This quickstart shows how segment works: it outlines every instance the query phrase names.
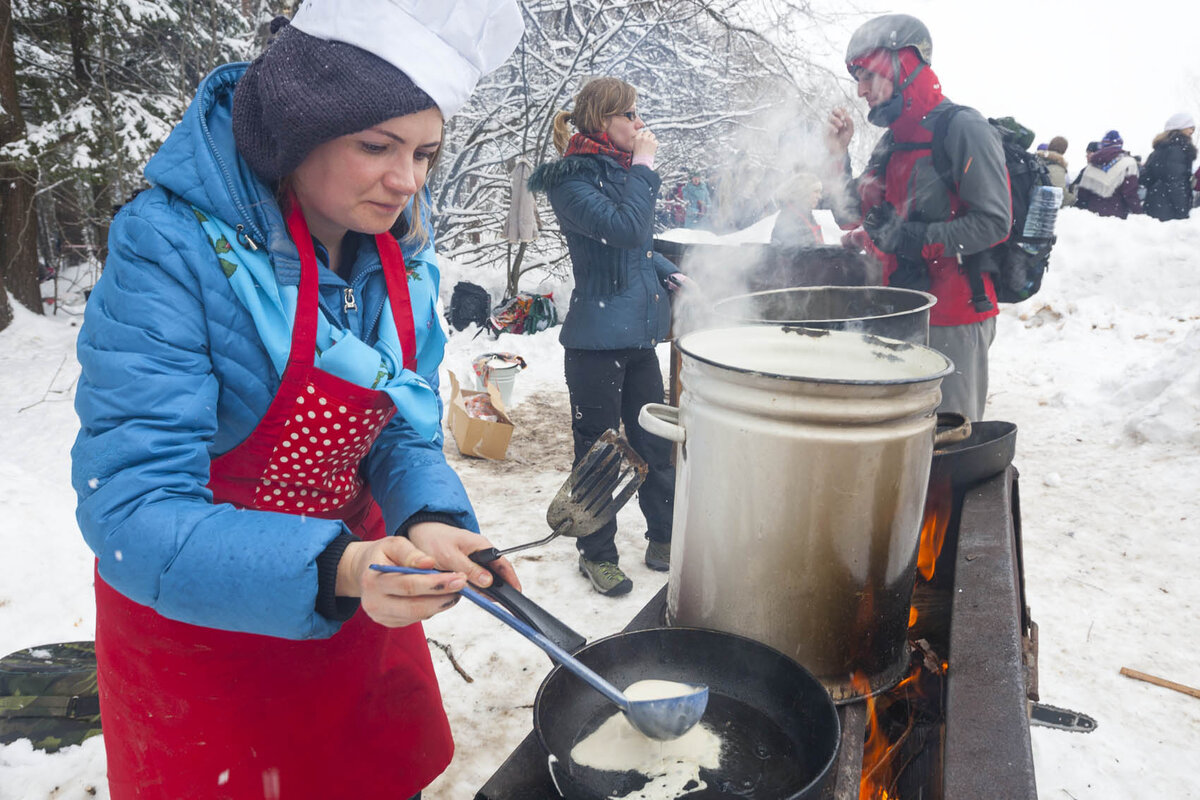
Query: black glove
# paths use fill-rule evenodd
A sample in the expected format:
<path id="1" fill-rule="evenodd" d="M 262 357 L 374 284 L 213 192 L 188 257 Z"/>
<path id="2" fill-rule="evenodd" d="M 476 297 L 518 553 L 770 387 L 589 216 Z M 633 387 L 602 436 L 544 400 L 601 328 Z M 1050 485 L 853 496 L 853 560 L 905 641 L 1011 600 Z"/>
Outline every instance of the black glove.
<path id="1" fill-rule="evenodd" d="M 901 255 L 917 260 L 922 260 L 922 251 L 925 243 L 926 223 L 906 221 L 897 214 L 895 208 L 887 201 L 870 209 L 863 219 L 863 228 L 867 232 L 876 248 L 886 253 Z"/>
<path id="2" fill-rule="evenodd" d="M 929 293 L 931 284 L 927 263 L 921 258 L 913 259 L 905 255 L 897 254 L 897 268 L 888 278 L 887 285 L 892 287 L 916 290 Z"/>

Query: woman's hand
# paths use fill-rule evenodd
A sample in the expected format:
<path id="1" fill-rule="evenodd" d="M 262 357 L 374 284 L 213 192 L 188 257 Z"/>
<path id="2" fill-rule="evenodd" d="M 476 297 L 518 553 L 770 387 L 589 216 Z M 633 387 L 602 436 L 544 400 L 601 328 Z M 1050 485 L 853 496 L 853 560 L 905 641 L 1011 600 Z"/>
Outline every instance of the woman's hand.
<path id="1" fill-rule="evenodd" d="M 468 578 L 478 586 L 489 586 L 493 581 L 491 572 L 469 560 L 469 553 L 493 546 L 487 539 L 472 532 L 435 522 L 424 522 L 411 526 L 407 537 L 391 536 L 368 542 L 354 542 L 348 545 L 339 563 L 335 592 L 338 596 L 359 597 L 364 610 L 372 620 L 387 627 L 401 627 L 427 619 L 453 606 L 461 597 L 456 593 L 467 584 Z M 423 569 L 452 570 L 433 575 L 410 575 L 380 572 L 369 568 L 371 564 L 388 564 Z M 504 580 L 520 590 L 520 583 L 510 563 L 501 557 L 490 565 Z"/>
<path id="2" fill-rule="evenodd" d="M 447 573 L 431 575 L 410 575 L 378 572 L 370 569 L 370 564 L 388 564 L 423 569 L 436 569 L 436 560 L 422 551 L 406 538 L 398 536 L 388 536 L 381 539 L 365 542 L 353 542 L 347 546 L 339 562 L 335 591 L 338 596 L 359 597 L 363 609 L 372 620 L 386 627 L 401 627 L 430 618 L 436 614 L 453 606 L 460 599 L 457 591 L 466 585 L 467 579 L 464 573 Z"/>
<path id="3" fill-rule="evenodd" d="M 632 139 L 632 154 L 634 157 L 641 156 L 652 156 L 656 153 L 658 145 L 655 135 L 647 128 L 643 127 L 636 132 Z"/>
<path id="4" fill-rule="evenodd" d="M 837 107 L 831 113 L 826 124 L 825 135 L 825 142 L 829 153 L 836 157 L 844 157 L 847 151 L 855 129 L 853 120 L 849 112 L 845 108 Z"/>
<path id="5" fill-rule="evenodd" d="M 520 592 L 521 585 L 511 564 L 507 559 L 501 558 L 489 563 L 488 568 L 483 567 L 470 560 L 469 554 L 492 547 L 491 541 L 478 534 L 438 522 L 422 522 L 411 526 L 407 533 L 408 539 L 435 559 L 438 569 L 453 570 L 466 575 L 473 584 L 482 587 L 490 586 L 493 580 L 489 568 Z"/>
<path id="6" fill-rule="evenodd" d="M 695 285 L 694 281 L 688 276 L 681 272 L 677 272 L 669 275 L 666 280 L 667 289 L 671 292 L 675 292 L 686 287 L 690 288 Z"/>

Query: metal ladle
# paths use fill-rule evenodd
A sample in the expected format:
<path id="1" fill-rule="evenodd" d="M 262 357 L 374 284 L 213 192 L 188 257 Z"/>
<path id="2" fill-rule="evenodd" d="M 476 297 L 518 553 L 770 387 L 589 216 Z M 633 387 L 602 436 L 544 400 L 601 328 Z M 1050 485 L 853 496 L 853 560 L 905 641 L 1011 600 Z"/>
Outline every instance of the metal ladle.
<path id="1" fill-rule="evenodd" d="M 649 699 L 632 700 L 609 682 L 533 628 L 502 608 L 484 598 L 468 585 L 458 591 L 480 607 L 517 631 L 541 648 L 556 661 L 583 680 L 616 705 L 625 715 L 632 726 L 649 738 L 664 741 L 679 738 L 699 722 L 707 706 L 709 690 L 706 685 L 692 685 L 693 691 L 677 696 Z M 390 565 L 371 564 L 371 570 L 408 574 L 441 574 L 437 571 Z"/>

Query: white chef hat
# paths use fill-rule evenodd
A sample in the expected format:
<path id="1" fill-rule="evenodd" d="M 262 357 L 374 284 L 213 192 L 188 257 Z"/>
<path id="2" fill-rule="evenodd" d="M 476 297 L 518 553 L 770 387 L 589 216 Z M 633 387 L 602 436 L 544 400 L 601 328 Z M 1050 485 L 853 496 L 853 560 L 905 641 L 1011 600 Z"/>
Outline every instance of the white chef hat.
<path id="1" fill-rule="evenodd" d="M 433 99 L 446 118 L 464 106 L 481 77 L 499 67 L 514 50 L 525 28 L 516 0 L 333 0 L 306 0 L 292 18 L 292 27 L 320 39 L 348 43 L 374 54 L 398 68 Z"/>

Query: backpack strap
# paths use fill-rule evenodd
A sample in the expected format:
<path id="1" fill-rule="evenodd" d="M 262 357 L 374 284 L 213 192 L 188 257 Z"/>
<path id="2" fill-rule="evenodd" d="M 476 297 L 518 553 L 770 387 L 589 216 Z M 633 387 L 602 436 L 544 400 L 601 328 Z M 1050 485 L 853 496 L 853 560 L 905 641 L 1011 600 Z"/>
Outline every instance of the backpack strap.
<path id="1" fill-rule="evenodd" d="M 886 170 L 892 154 L 899 151 L 915 151 L 930 150 L 935 170 L 949 191 L 954 194 L 958 189 L 952 173 L 953 169 L 944 145 L 945 138 L 953 118 L 966 107 L 948 102 L 937 118 L 932 133 L 932 139 L 928 142 L 895 142 L 890 130 L 885 134 L 887 138 L 881 148 L 877 148 L 867 166 L 866 172 L 873 172 L 886 181 Z"/>
<path id="2" fill-rule="evenodd" d="M 886 172 L 891 157 L 894 152 L 902 150 L 927 149 L 928 145 L 921 143 L 899 143 L 895 141 L 891 131 L 887 130 L 874 150 L 864 171 L 865 175 L 874 175 L 877 180 L 886 182 Z"/>
<path id="3" fill-rule="evenodd" d="M 0 697 L 0 720 L 20 718 L 43 717 L 62 717 L 74 719 L 93 716 L 100 713 L 98 696 L 90 695 L 55 696 L 51 695 L 36 695 L 32 696 L 12 696 Z"/>
<path id="4" fill-rule="evenodd" d="M 953 168 L 945 147 L 945 139 L 952 121 L 955 116 L 966 107 L 951 103 L 944 109 L 935 122 L 931 144 L 933 162 L 936 171 L 951 192 L 957 192 L 958 185 L 953 174 Z"/>

